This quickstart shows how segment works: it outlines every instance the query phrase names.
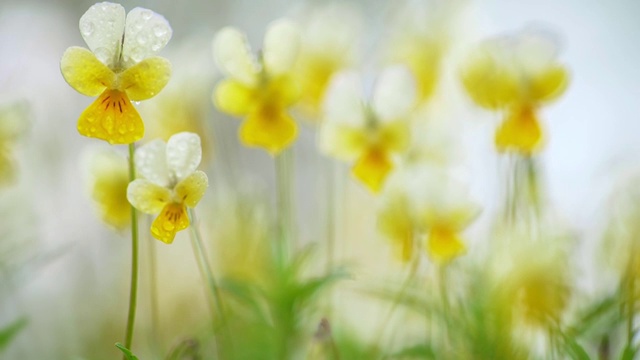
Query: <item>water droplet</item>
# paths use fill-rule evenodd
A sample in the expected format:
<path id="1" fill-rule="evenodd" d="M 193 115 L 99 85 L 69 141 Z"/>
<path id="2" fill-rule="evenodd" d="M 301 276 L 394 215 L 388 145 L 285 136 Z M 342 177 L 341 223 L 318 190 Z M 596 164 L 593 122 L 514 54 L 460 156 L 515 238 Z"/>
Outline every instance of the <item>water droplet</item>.
<path id="1" fill-rule="evenodd" d="M 90 129 L 91 134 L 92 133 L 95 133 L 97 131 L 96 127 L 92 126 Z"/>
<path id="2" fill-rule="evenodd" d="M 121 134 L 125 134 L 127 132 L 127 128 L 125 124 L 121 124 L 118 128 L 118 132 Z"/>
<path id="3" fill-rule="evenodd" d="M 153 15 L 152 11 L 146 9 L 142 11 L 141 16 L 144 20 L 149 20 Z"/>
<path id="4" fill-rule="evenodd" d="M 141 102 L 139 101 L 133 101 L 133 104 L 137 106 L 138 104 L 139 106 Z M 133 124 L 132 125 L 133 127 Z"/>
<path id="5" fill-rule="evenodd" d="M 141 45 L 145 45 L 148 41 L 148 39 L 144 33 L 140 33 L 136 38 L 137 42 Z"/>
<path id="6" fill-rule="evenodd" d="M 81 29 L 80 29 L 83 36 L 90 36 L 93 32 L 95 28 L 94 24 L 91 22 L 83 22 L 81 25 Z"/>
<path id="7" fill-rule="evenodd" d="M 136 22 L 134 25 L 135 29 L 138 30 L 142 29 L 143 25 L 141 22 Z"/>
<path id="8" fill-rule="evenodd" d="M 153 31 L 155 35 L 155 36 L 160 37 L 164 36 L 167 32 L 167 31 L 166 27 L 159 25 L 158 25 L 154 27 Z"/>
<path id="9" fill-rule="evenodd" d="M 159 51 L 161 49 L 161 45 L 157 43 L 156 43 L 152 45 L 151 48 L 152 51 Z"/>
<path id="10" fill-rule="evenodd" d="M 132 51 L 130 58 L 136 63 L 142 61 L 144 58 L 144 54 L 141 48 L 134 48 Z"/>
<path id="11" fill-rule="evenodd" d="M 90 123 L 93 123 L 95 120 L 95 118 L 93 117 L 87 117 L 87 121 Z"/>
<path id="12" fill-rule="evenodd" d="M 164 222 L 163 225 L 163 229 L 166 231 L 172 231 L 175 227 L 172 223 L 168 222 Z"/>
<path id="13" fill-rule="evenodd" d="M 96 49 L 95 49 L 94 53 L 97 58 L 103 63 L 108 64 L 111 56 L 111 52 L 106 48 L 104 47 L 100 47 Z"/>

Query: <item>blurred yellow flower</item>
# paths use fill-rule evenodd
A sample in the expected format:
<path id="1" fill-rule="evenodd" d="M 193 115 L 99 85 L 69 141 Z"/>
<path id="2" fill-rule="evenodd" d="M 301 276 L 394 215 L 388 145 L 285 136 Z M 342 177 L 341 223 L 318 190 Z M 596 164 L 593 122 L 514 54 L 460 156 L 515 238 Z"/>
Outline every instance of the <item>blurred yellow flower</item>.
<path id="1" fill-rule="evenodd" d="M 513 36 L 494 39 L 486 41 L 473 51 L 462 69 L 462 81 L 469 95 L 478 105 L 491 110 L 504 112 L 505 116 L 495 135 L 495 145 L 500 152 L 512 151 L 528 156 L 540 149 L 543 143 L 543 135 L 537 114 L 539 107 L 558 98 L 566 89 L 569 76 L 565 67 L 556 61 L 558 48 L 551 34 L 538 31 L 526 31 Z"/>
<path id="2" fill-rule="evenodd" d="M 83 95 L 99 97 L 81 115 L 78 121 L 78 130 L 81 135 L 101 139 L 113 144 L 130 144 L 142 138 L 144 134 L 144 125 L 140 116 L 131 102 L 149 99 L 159 93 L 169 80 L 171 69 L 169 61 L 161 57 L 154 56 L 166 45 L 172 35 L 172 30 L 165 18 L 147 9 L 135 8 L 126 15 L 123 6 L 114 3 L 104 2 L 93 5 L 80 19 L 80 31 L 90 50 L 79 47 L 71 47 L 66 50 L 60 64 L 62 75 L 70 86 Z"/>
<path id="3" fill-rule="evenodd" d="M 112 151 L 103 151 L 90 154 L 87 160 L 89 164 L 89 177 L 88 181 L 90 194 L 95 203 L 101 219 L 107 224 L 117 230 L 122 230 L 130 226 L 131 220 L 131 212 L 130 205 L 127 199 L 127 187 L 129 183 L 129 173 L 127 160 L 124 156 Z"/>
<path id="4" fill-rule="evenodd" d="M 295 140 L 297 133 L 297 125 L 286 110 L 298 101 L 300 95 L 298 87 L 293 78 L 292 70 L 298 57 L 299 39 L 299 32 L 296 25 L 288 20 L 282 19 L 272 23 L 267 30 L 262 51 L 257 61 L 250 52 L 245 35 L 233 27 L 222 28 L 216 35 L 213 41 L 213 53 L 218 66 L 228 78 L 218 84 L 213 95 L 213 102 L 219 110 L 231 115 L 245 118 L 239 132 L 240 139 L 243 145 L 261 147 L 274 156 L 287 147 Z"/>
<path id="5" fill-rule="evenodd" d="M 415 104 L 415 81 L 406 67 L 400 65 L 387 68 L 381 74 L 373 90 L 371 102 L 367 104 L 362 91 L 362 80 L 356 72 L 346 71 L 335 75 L 326 94 L 324 105 L 324 118 L 320 130 L 319 146 L 324 153 L 345 161 L 353 162 L 352 174 L 375 194 L 381 190 L 388 175 L 394 168 L 394 157 L 400 155 L 408 148 L 410 141 L 409 116 Z"/>
<path id="6" fill-rule="evenodd" d="M 184 132 L 173 135 L 166 143 L 161 140 L 149 142 L 135 151 L 135 161 L 138 173 L 143 178 L 135 180 L 129 184 L 127 191 L 127 197 L 130 203 L 139 211 L 150 214 L 159 214 L 152 224 L 151 233 L 157 239 L 169 244 L 173 242 L 176 232 L 187 228 L 190 223 L 186 207 L 195 207 L 204 194 L 208 186 L 208 179 L 205 173 L 196 170 L 202 158 L 200 138 L 196 134 Z"/>
<path id="7" fill-rule="evenodd" d="M 7 186 L 13 183 L 16 178 L 16 166 L 13 159 L 12 150 L 14 142 L 26 132 L 29 126 L 29 107 L 26 101 L 22 100 L 9 101 L 0 105 L 0 187 Z"/>

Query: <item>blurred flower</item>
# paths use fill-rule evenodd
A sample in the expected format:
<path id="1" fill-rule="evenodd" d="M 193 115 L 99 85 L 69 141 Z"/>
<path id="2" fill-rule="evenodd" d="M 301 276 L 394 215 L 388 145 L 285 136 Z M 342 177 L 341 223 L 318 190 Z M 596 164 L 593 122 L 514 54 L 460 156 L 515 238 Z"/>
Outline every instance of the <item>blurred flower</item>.
<path id="1" fill-rule="evenodd" d="M 213 95 L 213 102 L 220 111 L 236 116 L 246 117 L 240 129 L 239 136 L 243 145 L 261 147 L 275 156 L 295 140 L 297 133 L 297 125 L 286 110 L 299 100 L 299 89 L 293 78 L 292 70 L 298 56 L 299 36 L 297 27 L 290 20 L 282 19 L 272 23 L 267 29 L 262 50 L 257 61 L 250 52 L 245 35 L 233 27 L 222 28 L 216 35 L 213 41 L 213 53 L 218 66 L 228 78 L 218 84 Z"/>
<path id="2" fill-rule="evenodd" d="M 300 84 L 301 94 L 300 105 L 304 112 L 314 120 L 318 121 L 325 92 L 332 76 L 339 71 L 353 66 L 356 62 L 357 54 L 356 40 L 360 34 L 362 21 L 359 13 L 353 8 L 343 3 L 333 3 L 312 7 L 308 10 L 309 16 L 302 21 L 300 55 L 295 68 L 296 80 Z"/>
<path id="3" fill-rule="evenodd" d="M 385 69 L 380 75 L 374 88 L 371 102 L 367 104 L 363 94 L 361 78 L 356 72 L 348 71 L 336 75 L 331 82 L 325 98 L 324 109 L 325 114 L 320 133 L 320 148 L 325 153 L 345 161 L 355 161 L 352 168 L 353 175 L 374 192 L 380 191 L 387 176 L 394 167 L 394 157 L 406 150 L 410 141 L 409 116 L 415 104 L 415 82 L 407 68 L 401 65 Z"/>
<path id="4" fill-rule="evenodd" d="M 16 166 L 13 158 L 12 151 L 13 143 L 26 132 L 29 126 L 29 106 L 27 102 L 23 100 L 16 100 L 4 103 L 0 105 L 0 187 L 7 186 L 13 183 L 16 178 Z"/>
<path id="5" fill-rule="evenodd" d="M 499 151 L 514 151 L 528 156 L 539 149 L 544 141 L 537 114 L 538 108 L 542 105 L 558 98 L 564 91 L 568 82 L 568 74 L 564 66 L 557 62 L 558 47 L 552 35 L 545 32 L 528 30 L 510 37 L 502 37 L 486 41 L 473 51 L 462 69 L 462 81 L 469 95 L 478 105 L 491 110 L 504 112 L 504 120 L 496 131 L 495 142 Z"/>
<path id="6" fill-rule="evenodd" d="M 66 50 L 60 64 L 62 74 L 69 85 L 82 94 L 89 96 L 100 96 L 81 115 L 78 121 L 78 130 L 81 135 L 101 139 L 113 144 L 130 144 L 142 138 L 144 134 L 144 125 L 140 116 L 129 100 L 138 101 L 149 99 L 159 93 L 169 80 L 172 65 L 166 59 L 155 56 L 167 43 L 172 35 L 172 30 L 165 18 L 147 9 L 135 8 L 126 15 L 123 7 L 119 4 L 104 2 L 93 5 L 80 19 L 80 32 L 91 51 L 80 47 L 71 47 Z"/>
<path id="7" fill-rule="evenodd" d="M 378 216 L 378 226 L 381 232 L 401 247 L 402 261 L 410 261 L 417 246 L 416 242 L 426 238 L 426 249 L 433 262 L 444 265 L 465 252 L 466 248 L 462 239 L 461 234 L 479 214 L 479 207 L 472 202 L 466 188 L 443 169 L 423 164 L 414 164 L 403 168 L 393 175 L 382 196 L 382 203 Z"/>
<path id="8" fill-rule="evenodd" d="M 208 178 L 204 172 L 196 170 L 201 160 L 201 149 L 200 138 L 196 134 L 185 132 L 176 134 L 169 139 L 167 143 L 161 140 L 155 140 L 137 149 L 135 153 L 135 161 L 138 173 L 143 177 L 130 183 L 127 190 L 127 197 L 130 203 L 139 211 L 150 214 L 160 214 L 151 225 L 151 232 L 154 237 L 168 244 L 172 243 L 177 231 L 186 229 L 190 224 L 186 207 L 195 207 L 202 197 L 208 186 Z"/>
<path id="9" fill-rule="evenodd" d="M 127 199 L 127 187 L 129 183 L 129 176 L 127 159 L 119 153 L 109 150 L 94 152 L 89 155 L 87 161 L 89 165 L 89 174 L 88 181 L 90 193 L 98 211 L 101 219 L 107 224 L 118 230 L 122 230 L 130 226 L 131 218 L 131 214 L 130 205 Z"/>

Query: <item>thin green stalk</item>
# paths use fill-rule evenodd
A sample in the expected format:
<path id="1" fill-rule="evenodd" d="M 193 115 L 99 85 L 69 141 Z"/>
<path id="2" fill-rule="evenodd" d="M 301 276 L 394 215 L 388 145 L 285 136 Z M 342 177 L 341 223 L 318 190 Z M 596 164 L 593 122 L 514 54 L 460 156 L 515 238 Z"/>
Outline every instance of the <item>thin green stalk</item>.
<path id="1" fill-rule="evenodd" d="M 635 310 L 634 312 L 635 304 L 635 279 L 631 271 L 628 271 L 628 284 L 627 313 L 627 349 L 632 349 L 633 344 L 634 332 L 634 322 Z M 632 262 L 629 266 L 633 266 Z"/>
<path id="2" fill-rule="evenodd" d="M 158 296 L 157 273 L 157 261 L 156 242 L 149 239 L 148 243 L 149 271 L 149 284 L 150 301 L 151 323 L 151 342 L 153 347 L 156 351 L 160 351 L 159 345 L 160 345 L 158 332 L 159 324 L 159 311 Z"/>
<path id="3" fill-rule="evenodd" d="M 132 243 L 131 281 L 130 292 L 128 314 L 125 338 L 125 347 L 131 350 L 136 311 L 137 298 L 138 278 L 138 231 L 137 212 L 135 208 L 131 205 L 131 233 Z M 135 159 L 134 161 L 135 144 L 129 144 L 129 180 L 131 181 L 135 180 Z M 126 357 L 122 356 L 124 360 Z"/>
<path id="4" fill-rule="evenodd" d="M 335 182 L 335 162 L 333 160 L 329 162 L 326 174 L 327 175 L 326 182 L 327 197 L 326 208 L 326 227 L 327 231 L 326 236 L 326 267 L 325 271 L 328 275 L 333 270 L 335 261 L 335 237 L 336 239 L 335 222 L 336 213 L 335 209 L 336 205 Z M 333 294 L 331 290 L 329 290 L 328 297 L 328 317 L 331 318 L 333 310 Z"/>
<path id="5" fill-rule="evenodd" d="M 277 255 L 281 265 L 284 264 L 286 259 L 289 259 L 292 249 L 293 235 L 294 231 L 293 226 L 293 182 L 293 154 L 292 150 L 286 150 L 275 158 L 277 194 L 278 224 Z"/>

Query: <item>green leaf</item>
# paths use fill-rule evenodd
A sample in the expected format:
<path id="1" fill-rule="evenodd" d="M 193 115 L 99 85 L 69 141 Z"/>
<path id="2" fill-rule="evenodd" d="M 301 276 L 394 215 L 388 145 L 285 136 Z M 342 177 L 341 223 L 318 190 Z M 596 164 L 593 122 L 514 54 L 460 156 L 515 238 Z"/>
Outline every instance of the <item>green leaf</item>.
<path id="1" fill-rule="evenodd" d="M 633 360 L 635 355 L 637 351 L 637 349 L 635 349 L 629 346 L 626 346 L 620 358 L 622 360 Z"/>
<path id="2" fill-rule="evenodd" d="M 15 321 L 6 327 L 0 330 L 0 351 L 4 350 L 11 342 L 15 337 L 27 324 L 27 319 L 23 317 Z"/>
<path id="3" fill-rule="evenodd" d="M 139 360 L 132 352 L 119 342 L 114 345 L 118 348 L 123 352 L 127 360 Z"/>
<path id="4" fill-rule="evenodd" d="M 387 357 L 390 359 L 436 359 L 436 355 L 433 349 L 430 345 L 426 344 L 418 344 L 403 349 Z"/>

